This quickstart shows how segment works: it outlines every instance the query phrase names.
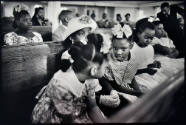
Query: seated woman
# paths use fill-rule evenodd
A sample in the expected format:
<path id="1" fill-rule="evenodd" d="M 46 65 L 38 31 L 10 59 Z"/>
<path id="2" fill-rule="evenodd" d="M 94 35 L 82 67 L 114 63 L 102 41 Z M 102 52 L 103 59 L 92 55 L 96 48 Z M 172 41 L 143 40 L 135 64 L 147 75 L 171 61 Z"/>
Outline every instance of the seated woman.
<path id="1" fill-rule="evenodd" d="M 166 32 L 163 27 L 163 24 L 159 21 L 154 21 L 153 23 L 155 26 L 155 37 L 153 39 L 151 44 L 153 45 L 155 52 L 155 53 L 160 54 L 167 56 L 171 58 L 176 58 L 179 54 L 178 50 L 176 49 L 174 44 L 173 43 L 173 42 L 168 36 Z"/>
<path id="2" fill-rule="evenodd" d="M 18 13 L 17 14 L 15 17 L 14 24 L 15 32 L 12 32 L 5 34 L 4 39 L 5 45 L 20 45 L 32 43 L 36 43 L 43 42 L 43 40 L 40 34 L 36 32 L 33 32 L 30 30 L 32 25 L 30 14 L 27 11 L 23 10 Z"/>
<path id="3" fill-rule="evenodd" d="M 96 51 L 95 46 L 91 44 L 86 45 L 78 44 L 72 45 L 70 49 L 69 48 L 69 53 L 74 61 L 67 71 L 64 72 L 60 70 L 55 73 L 53 77 L 50 81 L 48 85 L 43 88 L 39 93 L 37 97 L 40 99 L 33 110 L 32 117 L 32 122 L 35 123 L 80 123 L 103 122 L 106 120 L 99 109 L 96 104 L 94 91 L 90 91 L 91 83 L 85 84 L 86 81 L 95 78 L 99 78 L 103 76 L 107 60 L 107 57 L 100 53 Z"/>
<path id="4" fill-rule="evenodd" d="M 86 43 L 87 45 L 87 40 L 86 38 L 89 33 L 94 31 L 97 27 L 97 26 L 96 22 L 89 17 L 84 15 L 80 17 L 72 18 L 69 22 L 67 28 L 63 35 L 64 41 L 62 41 L 62 46 L 63 50 L 60 54 L 59 52 L 60 60 L 59 58 L 60 62 L 59 64 L 61 69 L 64 71 L 69 68 L 71 58 L 67 51 L 71 46 L 77 42 L 78 43 L 80 42 L 85 45 Z"/>

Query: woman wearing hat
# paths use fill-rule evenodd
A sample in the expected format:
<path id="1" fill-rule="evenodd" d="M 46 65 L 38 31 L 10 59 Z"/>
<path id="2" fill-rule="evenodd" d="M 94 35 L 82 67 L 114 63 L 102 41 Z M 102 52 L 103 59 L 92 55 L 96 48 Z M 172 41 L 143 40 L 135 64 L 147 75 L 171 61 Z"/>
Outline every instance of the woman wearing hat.
<path id="1" fill-rule="evenodd" d="M 69 22 L 66 31 L 65 30 L 63 37 L 64 35 L 64 41 L 62 43 L 63 50 L 60 54 L 59 52 L 60 55 L 57 55 L 62 59 L 58 59 L 59 63 L 56 65 L 60 65 L 56 67 L 58 67 L 64 71 L 69 67 L 70 61 L 72 62 L 72 60 L 67 50 L 70 49 L 71 45 L 75 43 L 80 42 L 84 44 L 84 45 L 87 44 L 86 36 L 91 32 L 96 31 L 94 30 L 98 27 L 97 26 L 96 22 L 89 17 L 90 16 L 84 16 L 83 14 L 83 16 L 72 18 Z M 62 53 L 62 57 L 61 55 Z"/>

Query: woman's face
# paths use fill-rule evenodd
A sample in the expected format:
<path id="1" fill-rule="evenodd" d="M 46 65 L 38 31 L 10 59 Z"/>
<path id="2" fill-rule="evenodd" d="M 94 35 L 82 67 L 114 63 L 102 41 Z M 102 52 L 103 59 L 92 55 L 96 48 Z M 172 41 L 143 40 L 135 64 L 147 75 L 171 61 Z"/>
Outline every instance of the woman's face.
<path id="1" fill-rule="evenodd" d="M 151 43 L 153 38 L 155 34 L 155 30 L 154 30 L 147 28 L 141 33 L 137 33 L 137 36 L 139 40 L 138 42 L 139 46 L 144 47 L 150 44 Z"/>
<path id="2" fill-rule="evenodd" d="M 87 39 L 86 38 L 89 33 L 90 33 L 91 29 L 92 28 L 85 28 L 83 29 L 82 29 L 76 32 L 74 39 L 74 41 L 80 41 L 84 43 L 88 42 L 87 41 Z"/>
<path id="3" fill-rule="evenodd" d="M 123 61 L 128 58 L 128 57 L 130 50 L 130 43 L 126 40 L 128 39 L 117 39 L 113 41 L 112 46 L 113 54 L 114 58 L 118 61 Z"/>
<path id="4" fill-rule="evenodd" d="M 25 15 L 27 16 L 23 16 L 19 19 L 18 24 L 18 28 L 24 30 L 29 30 L 31 28 L 32 24 L 31 18 L 30 15 Z"/>

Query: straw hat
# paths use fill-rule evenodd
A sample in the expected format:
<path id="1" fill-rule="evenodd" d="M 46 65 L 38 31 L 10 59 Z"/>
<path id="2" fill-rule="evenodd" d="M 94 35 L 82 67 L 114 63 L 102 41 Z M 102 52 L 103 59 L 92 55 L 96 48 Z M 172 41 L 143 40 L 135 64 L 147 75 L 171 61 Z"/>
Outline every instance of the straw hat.
<path id="1" fill-rule="evenodd" d="M 97 28 L 97 25 L 95 21 L 93 20 L 88 16 L 82 15 L 83 16 L 72 18 L 69 22 L 67 28 L 63 35 L 64 36 L 63 38 L 64 40 L 73 33 L 84 28 L 86 28 L 90 27 L 92 32 L 93 31 Z"/>

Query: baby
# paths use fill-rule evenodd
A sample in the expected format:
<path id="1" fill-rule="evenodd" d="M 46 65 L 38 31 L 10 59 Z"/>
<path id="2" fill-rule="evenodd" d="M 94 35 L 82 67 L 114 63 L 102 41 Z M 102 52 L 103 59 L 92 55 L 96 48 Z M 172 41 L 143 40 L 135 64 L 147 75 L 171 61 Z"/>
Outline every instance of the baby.
<path id="1" fill-rule="evenodd" d="M 174 44 L 173 43 L 173 42 L 168 36 L 165 30 L 164 29 L 163 24 L 159 21 L 154 21 L 153 23 L 155 26 L 155 36 L 152 41 L 151 45 L 153 45 L 155 52 L 156 53 L 163 55 L 165 55 L 171 58 L 176 58 L 179 54 L 179 53 Z"/>

